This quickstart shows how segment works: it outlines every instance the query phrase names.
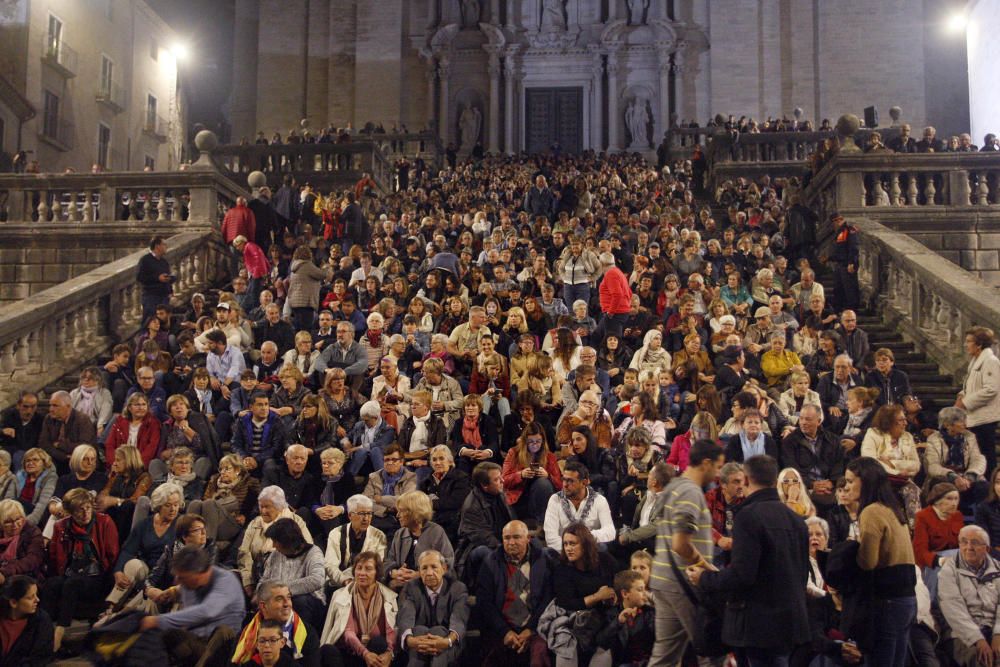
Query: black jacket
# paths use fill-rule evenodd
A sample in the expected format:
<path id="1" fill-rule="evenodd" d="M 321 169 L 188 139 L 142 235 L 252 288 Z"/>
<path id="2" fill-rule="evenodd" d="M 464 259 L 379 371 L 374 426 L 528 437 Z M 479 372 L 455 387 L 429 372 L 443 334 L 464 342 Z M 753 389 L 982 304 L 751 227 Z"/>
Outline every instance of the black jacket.
<path id="1" fill-rule="evenodd" d="M 507 557 L 502 547 L 496 547 L 483 562 L 480 568 L 475 588 L 476 594 L 476 609 L 484 634 L 492 640 L 501 640 L 508 630 L 520 631 L 522 629 L 510 627 L 502 612 L 507 590 Z M 553 580 L 553 565 L 544 547 L 536 543 L 530 543 L 527 558 L 530 563 L 528 607 L 531 611 L 531 615 L 525 627 L 536 630 L 539 618 L 544 610 L 554 597 Z"/>
<path id="2" fill-rule="evenodd" d="M 723 571 L 703 573 L 699 588 L 708 593 L 725 594 L 726 600 L 722 637 L 727 646 L 738 647 L 790 649 L 808 641 L 810 637 L 805 590 L 809 569 L 808 532 L 802 519 L 780 502 L 776 488 L 767 488 L 753 493 L 737 508 L 733 529 L 733 547 L 730 566 Z"/>
<path id="3" fill-rule="evenodd" d="M 9 651 L 0 657 L 0 667 L 42 667 L 51 663 L 53 655 L 53 642 L 54 630 L 52 621 L 45 611 L 38 609 L 36 613 L 27 617 L 27 621 L 23 631 L 11 647 Z"/>
<path id="4" fill-rule="evenodd" d="M 419 489 L 429 496 L 433 496 L 432 503 L 435 522 L 442 526 L 448 535 L 450 541 L 454 544 L 458 544 L 458 534 L 460 511 L 467 497 L 471 491 L 471 482 L 469 476 L 464 472 L 452 466 L 439 483 L 433 473 L 419 484 Z"/>
<path id="5" fill-rule="evenodd" d="M 837 437 L 820 427 L 817 433 L 816 449 L 815 454 L 806 442 L 806 437 L 801 428 L 798 428 L 782 440 L 780 464 L 783 468 L 793 467 L 800 473 L 806 486 L 806 491 L 810 490 L 814 482 L 818 480 L 834 481 L 844 474 L 846 464 L 843 450 Z"/>

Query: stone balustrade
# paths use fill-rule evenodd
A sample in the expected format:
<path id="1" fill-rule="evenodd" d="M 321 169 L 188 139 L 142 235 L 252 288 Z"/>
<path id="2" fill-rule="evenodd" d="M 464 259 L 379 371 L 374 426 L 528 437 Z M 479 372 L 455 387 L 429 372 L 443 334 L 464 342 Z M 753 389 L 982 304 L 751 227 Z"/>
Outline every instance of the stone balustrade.
<path id="1" fill-rule="evenodd" d="M 0 398 L 0 410 L 13 404 L 19 390 L 26 389 L 39 391 L 62 376 L 103 353 L 114 343 L 130 340 L 141 328 L 141 290 L 135 279 L 137 263 L 147 250 L 141 250 L 34 295 L 30 300 L 0 307 Z M 175 298 L 179 300 L 220 280 L 227 266 L 225 251 L 215 232 L 208 230 L 191 230 L 169 237 L 167 257 L 176 275 Z"/>

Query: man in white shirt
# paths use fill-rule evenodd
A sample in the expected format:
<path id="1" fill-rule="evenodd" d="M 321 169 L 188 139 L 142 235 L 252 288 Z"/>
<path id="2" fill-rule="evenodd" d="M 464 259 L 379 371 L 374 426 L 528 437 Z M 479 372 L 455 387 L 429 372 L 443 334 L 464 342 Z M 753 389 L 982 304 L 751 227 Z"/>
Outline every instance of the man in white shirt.
<path id="1" fill-rule="evenodd" d="M 581 522 L 589 528 L 597 542 L 611 542 L 616 538 L 616 532 L 607 500 L 599 493 L 589 488 L 590 480 L 589 471 L 582 463 L 571 461 L 566 464 L 563 474 L 563 491 L 550 497 L 544 520 L 544 530 L 546 546 L 558 552 L 562 551 L 562 531 L 573 522 Z"/>

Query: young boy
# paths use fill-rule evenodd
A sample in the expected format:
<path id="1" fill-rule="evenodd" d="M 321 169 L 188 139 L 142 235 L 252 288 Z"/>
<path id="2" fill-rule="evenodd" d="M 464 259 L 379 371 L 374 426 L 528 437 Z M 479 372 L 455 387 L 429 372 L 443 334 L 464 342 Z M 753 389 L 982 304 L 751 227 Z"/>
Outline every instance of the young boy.
<path id="1" fill-rule="evenodd" d="M 618 572 L 613 581 L 614 589 L 619 598 L 620 604 L 608 610 L 605 624 L 596 637 L 597 646 L 611 651 L 614 666 L 643 667 L 649 660 L 655 639 L 654 612 L 647 602 L 646 584 L 643 580 L 643 575 L 633 570 Z"/>

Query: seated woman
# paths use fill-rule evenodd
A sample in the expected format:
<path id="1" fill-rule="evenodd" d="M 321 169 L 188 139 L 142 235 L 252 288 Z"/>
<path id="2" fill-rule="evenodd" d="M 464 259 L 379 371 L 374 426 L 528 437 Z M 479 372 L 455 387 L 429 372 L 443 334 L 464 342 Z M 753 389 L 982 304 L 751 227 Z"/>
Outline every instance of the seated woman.
<path id="1" fill-rule="evenodd" d="M 183 503 L 183 490 L 175 484 L 165 483 L 156 488 L 151 495 L 150 504 L 153 515 L 135 522 L 120 551 L 113 572 L 115 586 L 107 598 L 110 607 L 115 608 L 123 597 L 131 596 L 130 591 L 141 590 L 142 585 L 150 570 L 157 563 L 164 549 L 175 541 L 175 523 Z"/>
<path id="2" fill-rule="evenodd" d="M 324 621 L 326 601 L 324 590 L 325 576 L 323 552 L 303 534 L 303 528 L 291 518 L 282 518 L 273 522 L 266 530 L 263 536 L 273 543 L 273 550 L 264 563 L 261 581 L 279 581 L 287 585 L 292 598 L 293 607 L 312 629 L 320 627 Z"/>
<path id="3" fill-rule="evenodd" d="M 616 570 L 614 559 L 607 553 L 598 550 L 597 543 L 589 529 L 581 523 L 572 523 L 564 529 L 561 536 L 563 547 L 553 573 L 554 588 L 556 592 L 554 604 L 547 608 L 539 621 L 538 632 L 545 638 L 548 645 L 556 648 L 556 667 L 579 664 L 602 665 L 611 663 L 605 649 L 599 649 L 594 653 L 578 652 L 576 641 L 566 642 L 563 638 L 556 639 L 555 629 L 561 625 L 553 622 L 550 614 L 562 616 L 561 611 L 576 619 L 581 611 L 595 609 L 602 612 L 615 604 L 617 596 L 613 588 L 613 581 Z M 603 624 L 604 613 L 600 613 L 596 616 L 602 622 L 591 629 L 595 633 Z"/>
<path id="4" fill-rule="evenodd" d="M 621 422 L 615 432 L 615 442 L 620 443 L 626 442 L 629 433 L 635 430 L 642 430 L 646 432 L 653 445 L 659 450 L 666 449 L 666 433 L 664 422 L 660 421 L 658 412 L 651 397 L 646 392 L 640 392 L 633 397 L 629 406 L 628 416 Z"/>
<path id="5" fill-rule="evenodd" d="M 438 524 L 442 526 L 453 544 L 457 543 L 460 511 L 466 498 L 471 491 L 471 483 L 468 475 L 455 467 L 454 456 L 449 446 L 441 444 L 430 449 L 430 468 L 431 474 L 418 484 L 419 490 L 425 493 L 431 499 L 433 514 Z"/>
<path id="6" fill-rule="evenodd" d="M 349 455 L 348 473 L 352 475 L 360 475 L 365 468 L 367 463 L 372 470 L 380 470 L 383 466 L 384 449 L 395 440 L 396 432 L 381 416 L 381 405 L 376 401 L 369 401 L 360 407 L 360 418 L 351 430 L 347 437 L 348 443 L 343 443 L 345 453 Z"/>
<path id="7" fill-rule="evenodd" d="M 726 462 L 733 461 L 742 463 L 747 459 L 757 455 L 766 454 L 779 459 L 779 448 L 774 439 L 763 431 L 763 420 L 759 411 L 753 408 L 746 408 L 741 410 L 738 420 L 738 430 L 736 434 L 729 436 L 725 451 Z"/>
<path id="8" fill-rule="evenodd" d="M 333 593 L 320 638 L 322 663 L 328 665 L 343 665 L 347 667 L 383 667 L 391 662 L 396 641 L 395 625 L 398 608 L 396 593 L 381 583 L 383 567 L 381 557 L 374 552 L 364 551 L 355 558 L 353 566 L 353 578 L 350 583 Z"/>
<path id="9" fill-rule="evenodd" d="M 272 541 L 266 536 L 266 532 L 278 519 L 290 519 L 298 525 L 306 542 L 313 544 L 312 537 L 304 522 L 289 506 L 286 500 L 284 490 L 278 486 L 269 486 L 260 490 L 257 501 L 259 514 L 246 525 L 238 553 L 238 570 L 248 597 L 252 597 L 257 584 L 261 581 L 261 575 L 265 561 L 274 548 Z"/>
<path id="10" fill-rule="evenodd" d="M 964 515 L 972 514 L 972 509 L 986 497 L 989 485 L 985 478 L 987 462 L 980 450 L 975 436 L 966 426 L 966 414 L 964 410 L 954 407 L 945 407 L 939 413 L 939 429 L 928 437 L 924 455 L 924 466 L 927 478 L 924 484 L 925 489 L 934 483 L 946 481 L 955 485 L 960 495 L 960 509 Z"/>
<path id="11" fill-rule="evenodd" d="M 797 426 L 799 414 L 804 405 L 812 405 L 822 409 L 819 393 L 809 388 L 810 380 L 808 373 L 801 371 L 796 371 L 790 374 L 790 388 L 781 393 L 776 405 L 783 413 L 791 425 Z"/>
<path id="12" fill-rule="evenodd" d="M 95 512 L 93 496 L 85 489 L 73 489 L 63 497 L 63 505 L 69 516 L 57 522 L 49 545 L 48 576 L 44 583 L 42 593 L 42 606 L 55 622 L 54 649 L 59 650 L 66 630 L 85 605 L 92 605 L 108 593 L 113 583 L 111 572 L 117 558 L 119 549 L 119 538 L 115 523 L 106 513 Z"/>
<path id="13" fill-rule="evenodd" d="M 115 458 L 115 452 L 118 448 L 132 443 L 138 449 L 144 470 L 155 457 L 158 451 L 162 425 L 150 409 L 146 396 L 140 391 L 129 396 L 122 414 L 113 421 L 105 442 L 105 460 L 110 468 Z"/>
<path id="14" fill-rule="evenodd" d="M 98 434 L 103 433 L 107 425 L 113 419 L 113 399 L 110 391 L 104 387 L 103 375 L 100 368 L 94 367 L 88 367 L 81 372 L 78 387 L 70 391 L 70 398 L 73 409 L 83 413 L 94 423 Z"/>
<path id="15" fill-rule="evenodd" d="M 331 530 L 342 523 L 347 506 L 347 500 L 358 492 L 353 476 L 345 473 L 346 456 L 342 450 L 335 448 L 323 450 L 319 457 L 321 461 L 321 480 L 322 484 L 317 504 L 312 507 L 314 520 L 307 523 L 321 544 Z"/>
<path id="16" fill-rule="evenodd" d="M 285 366 L 278 372 L 278 377 L 281 384 L 273 393 L 270 400 L 270 410 L 281 418 L 286 430 L 290 432 L 294 427 L 296 419 L 301 411 L 303 399 L 312 393 L 304 385 L 305 378 L 296 366 Z"/>
<path id="17" fill-rule="evenodd" d="M 52 497 L 57 483 L 57 475 L 52 459 L 43 449 L 35 447 L 26 451 L 22 460 L 22 470 L 16 474 L 17 486 L 17 498 L 21 503 L 27 515 L 27 521 L 37 526 L 41 524 L 46 514 L 49 501 Z"/>
<path id="18" fill-rule="evenodd" d="M 902 496 L 904 508 L 910 525 L 914 525 L 915 517 L 920 508 L 920 491 L 912 479 L 919 473 L 921 465 L 914 438 L 906 429 L 907 420 L 899 403 L 879 407 L 872 420 L 872 426 L 867 431 L 861 446 L 860 456 L 877 459 L 886 471 L 893 486 Z"/>
<path id="19" fill-rule="evenodd" d="M 205 520 L 208 540 L 215 541 L 222 555 L 238 537 L 247 523 L 256 513 L 257 501 L 260 490 L 260 481 L 247 473 L 241 457 L 237 454 L 227 454 L 220 463 L 219 472 L 210 479 L 201 501 L 192 501 L 188 504 L 187 511 L 202 516 Z M 226 562 L 224 554 L 219 560 Z"/>
<path id="20" fill-rule="evenodd" d="M 460 470 L 469 474 L 477 464 L 484 461 L 501 462 L 496 424 L 490 416 L 483 413 L 481 399 L 477 394 L 469 394 L 464 398 L 463 405 L 464 418 L 456 421 L 451 431 L 450 444 Z"/>
<path id="21" fill-rule="evenodd" d="M 594 391 L 588 390 L 581 393 L 575 410 L 571 413 L 564 416 L 559 422 L 556 439 L 561 448 L 557 456 L 564 458 L 570 454 L 567 445 L 571 445 L 573 431 L 578 427 L 583 426 L 589 428 L 594 437 L 596 445 L 602 449 L 610 449 L 613 437 L 613 425 L 610 417 L 601 405 L 598 395 Z"/>
<path id="22" fill-rule="evenodd" d="M 816 515 L 816 508 L 805 489 L 802 477 L 796 468 L 785 468 L 779 472 L 777 487 L 779 498 L 784 505 L 803 518 L 808 518 Z"/>
<path id="23" fill-rule="evenodd" d="M 400 526 L 392 538 L 386 554 L 385 567 L 385 580 L 392 590 L 400 590 L 411 580 L 419 576 L 417 564 L 421 553 L 428 550 L 436 550 L 442 554 L 450 567 L 454 567 L 454 550 L 443 528 L 431 520 L 433 516 L 432 504 L 428 496 L 421 491 L 411 491 L 400 496 L 397 501 L 397 509 Z"/>
<path id="24" fill-rule="evenodd" d="M 128 445 L 117 448 L 111 467 L 111 473 L 106 484 L 97 495 L 95 502 L 99 511 L 105 512 L 114 520 L 120 536 L 124 540 L 131 528 L 133 515 L 139 498 L 147 494 L 152 485 L 152 479 L 145 470 L 138 449 L 133 446 Z"/>
<path id="25" fill-rule="evenodd" d="M 166 462 L 171 459 L 172 451 L 182 447 L 188 449 L 193 457 L 193 469 L 201 480 L 207 480 L 221 458 L 221 449 L 217 433 L 205 415 L 192 410 L 186 395 L 176 394 L 169 397 L 166 402 L 166 409 L 169 416 L 162 426 L 157 456 L 149 463 L 149 471 L 154 480 L 162 480 L 168 473 Z"/>
<path id="26" fill-rule="evenodd" d="M 651 468 L 662 459 L 660 452 L 654 447 L 647 431 L 640 429 L 633 429 L 626 436 L 622 444 L 624 454 L 617 459 L 616 479 L 618 494 L 616 502 L 625 523 L 630 522 L 647 489 L 647 481 Z"/>
<path id="27" fill-rule="evenodd" d="M 37 580 L 29 576 L 15 575 L 0 589 L 0 635 L 7 638 L 0 647 L 0 664 L 9 665 L 41 666 L 52 663 L 53 654 L 54 632 L 51 617 L 43 610 L 39 609 L 39 591 Z"/>
<path id="28" fill-rule="evenodd" d="M 0 537 L 0 586 L 19 574 L 37 578 L 41 578 L 47 555 L 42 531 L 36 526 L 26 521 L 23 507 L 17 500 L 5 499 L 0 502 L 0 526 L 2 526 L 2 537 Z"/>
<path id="29" fill-rule="evenodd" d="M 200 515 L 188 513 L 177 518 L 174 529 L 176 540 L 164 548 L 159 558 L 143 582 L 145 597 L 161 611 L 169 610 L 174 604 L 179 603 L 179 588 L 174 585 L 174 579 L 171 566 L 173 555 L 185 546 L 196 546 L 210 553 L 213 564 L 217 561 L 218 553 L 215 543 L 207 539 L 205 520 Z"/>
<path id="30" fill-rule="evenodd" d="M 570 454 L 567 461 L 577 461 L 584 465 L 590 473 L 590 487 L 598 491 L 607 498 L 612 499 L 617 493 L 617 485 L 614 453 L 609 449 L 599 446 L 591 429 L 585 425 L 573 426 L 570 436 Z M 616 508 L 612 503 L 612 512 Z"/>
<path id="31" fill-rule="evenodd" d="M 174 484 L 183 490 L 183 504 L 202 499 L 207 483 L 197 475 L 194 470 L 195 460 L 194 453 L 186 447 L 178 447 L 172 451 L 172 455 L 167 463 L 166 477 L 154 480 L 154 490 L 164 484 Z M 137 503 L 137 512 L 141 511 L 145 504 L 143 496 Z M 144 509 L 149 510 L 148 505 Z"/>
<path id="32" fill-rule="evenodd" d="M 501 476 L 507 502 L 514 511 L 517 517 L 523 520 L 532 519 L 538 522 L 543 521 L 550 496 L 562 490 L 562 479 L 556 456 L 550 451 L 543 428 L 535 422 L 526 426 L 521 435 L 516 446 L 508 452 L 503 465 Z"/>

